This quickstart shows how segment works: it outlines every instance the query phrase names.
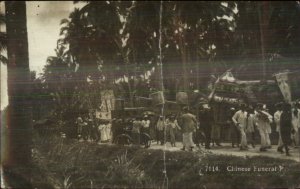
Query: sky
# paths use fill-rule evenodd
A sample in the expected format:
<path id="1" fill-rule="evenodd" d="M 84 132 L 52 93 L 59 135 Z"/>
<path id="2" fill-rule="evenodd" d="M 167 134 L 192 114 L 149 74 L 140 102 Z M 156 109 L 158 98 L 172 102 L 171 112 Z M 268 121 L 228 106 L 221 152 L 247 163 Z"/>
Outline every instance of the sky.
<path id="1" fill-rule="evenodd" d="M 68 18 L 69 14 L 73 11 L 75 7 L 80 8 L 85 4 L 83 3 L 73 4 L 73 1 L 26 1 L 27 15 L 27 22 L 29 53 L 29 65 L 31 71 L 36 71 L 38 74 L 41 73 L 46 62 L 47 57 L 50 56 L 55 55 L 55 51 L 57 39 L 59 39 L 60 25 L 60 21 L 64 18 Z M 7 81 L 6 66 L 1 65 L 1 111 L 7 104 Z M 2 1 L 0 4 L 0 11 L 4 13 L 4 4 Z M 2 27 L 1 30 L 6 29 Z"/>

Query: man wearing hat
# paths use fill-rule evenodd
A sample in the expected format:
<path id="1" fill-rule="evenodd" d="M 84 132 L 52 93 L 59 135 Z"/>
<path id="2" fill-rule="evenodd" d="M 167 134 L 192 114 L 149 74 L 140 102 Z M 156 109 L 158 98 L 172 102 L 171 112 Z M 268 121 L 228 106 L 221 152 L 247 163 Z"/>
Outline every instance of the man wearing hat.
<path id="1" fill-rule="evenodd" d="M 188 150 L 192 151 L 193 147 L 194 147 L 194 143 L 192 138 L 194 130 L 195 132 L 196 130 L 197 125 L 197 121 L 196 116 L 190 113 L 189 112 L 187 107 L 184 107 L 183 109 L 183 113 L 180 119 L 180 124 L 179 124 L 183 133 L 183 146 L 182 150 L 188 149 Z"/>

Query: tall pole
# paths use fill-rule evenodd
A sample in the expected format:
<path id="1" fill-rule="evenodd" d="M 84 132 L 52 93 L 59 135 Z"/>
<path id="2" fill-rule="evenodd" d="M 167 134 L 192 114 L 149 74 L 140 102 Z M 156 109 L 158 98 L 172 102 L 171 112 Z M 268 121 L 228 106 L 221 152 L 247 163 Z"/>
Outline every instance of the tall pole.
<path id="1" fill-rule="evenodd" d="M 7 47 L 8 63 L 7 67 L 8 87 L 8 93 L 9 101 L 7 122 L 8 131 L 7 135 L 8 143 L 4 150 L 6 151 L 4 159 L 1 159 L 4 167 L 4 174 L 8 172 L 18 175 L 18 177 L 12 178 L 7 177 L 7 181 L 15 188 L 28 187 L 28 183 L 30 183 L 31 143 L 31 120 L 30 81 L 29 59 L 28 48 L 27 29 L 26 12 L 26 6 L 25 1 L 5 1 L 7 38 Z"/>
<path id="2" fill-rule="evenodd" d="M 269 5 L 267 1 L 262 1 L 260 5 L 262 6 L 258 6 L 259 19 L 260 27 L 261 48 L 262 64 L 262 76 L 263 80 L 266 80 L 266 51 L 268 43 L 267 36 L 268 27 L 269 15 Z"/>

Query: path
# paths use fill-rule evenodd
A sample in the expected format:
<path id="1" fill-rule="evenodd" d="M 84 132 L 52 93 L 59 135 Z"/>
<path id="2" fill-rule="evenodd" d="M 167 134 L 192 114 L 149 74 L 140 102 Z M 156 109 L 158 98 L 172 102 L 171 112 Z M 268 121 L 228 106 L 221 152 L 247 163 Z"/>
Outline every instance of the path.
<path id="1" fill-rule="evenodd" d="M 266 152 L 260 152 L 259 150 L 259 146 L 253 149 L 252 147 L 247 151 L 241 151 L 237 148 L 232 148 L 230 143 L 226 143 L 225 144 L 221 144 L 223 145 L 219 147 L 212 147 L 212 149 L 208 150 L 214 154 L 226 155 L 230 155 L 243 157 L 250 156 L 250 157 L 255 156 L 260 156 L 276 158 L 285 159 L 296 160 L 294 161 L 300 162 L 300 148 L 296 148 L 290 147 L 290 152 L 291 156 L 287 156 L 278 152 L 277 151 L 277 146 L 273 145 L 271 149 L 270 149 Z M 182 147 L 182 143 L 178 142 L 177 142 L 175 147 L 171 147 L 170 143 L 167 143 L 166 148 L 166 150 L 171 151 L 179 151 Z M 160 145 L 155 142 L 153 142 L 150 147 L 150 149 L 161 149 L 163 150 L 165 148 L 164 145 Z M 201 146 L 202 151 L 205 148 Z"/>

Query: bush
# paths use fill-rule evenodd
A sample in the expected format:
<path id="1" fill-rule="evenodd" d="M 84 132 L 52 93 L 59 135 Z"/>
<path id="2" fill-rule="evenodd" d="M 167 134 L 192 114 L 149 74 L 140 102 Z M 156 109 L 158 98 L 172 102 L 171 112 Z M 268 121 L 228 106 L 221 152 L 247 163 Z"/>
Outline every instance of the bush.
<path id="1" fill-rule="evenodd" d="M 34 163 L 40 169 L 39 173 L 44 177 L 36 177 L 35 183 L 43 184 L 57 188 L 162 188 L 166 181 L 164 172 L 164 152 L 160 150 L 146 149 L 137 147 L 133 147 L 113 145 L 98 145 L 94 143 L 80 142 L 73 140 L 54 137 L 45 142 L 40 145 L 36 144 Z M 249 188 L 276 187 L 282 188 L 299 186 L 300 180 L 300 167 L 299 163 L 289 160 L 276 159 L 267 157 L 240 157 L 209 154 L 200 152 L 196 153 L 178 151 L 174 152 L 165 151 L 165 158 L 169 188 Z M 242 172 L 243 173 L 229 172 L 209 172 L 205 173 L 199 172 L 206 165 L 218 165 L 220 169 L 226 169 L 226 165 L 237 165 L 241 167 L 250 166 L 264 166 L 281 165 L 285 167 L 284 171 L 277 173 L 261 173 L 257 174 Z M 45 178 L 43 183 L 40 178 Z"/>

